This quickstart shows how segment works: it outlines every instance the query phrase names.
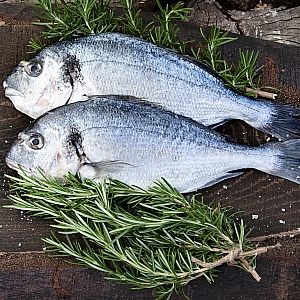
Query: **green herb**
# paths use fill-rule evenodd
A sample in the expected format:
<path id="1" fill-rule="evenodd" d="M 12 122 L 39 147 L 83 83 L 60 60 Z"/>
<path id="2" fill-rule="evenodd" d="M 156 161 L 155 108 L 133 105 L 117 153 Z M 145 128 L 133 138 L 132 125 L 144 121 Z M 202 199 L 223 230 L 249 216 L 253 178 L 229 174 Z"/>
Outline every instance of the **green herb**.
<path id="1" fill-rule="evenodd" d="M 146 39 L 149 35 L 149 33 L 152 29 L 154 25 L 154 22 L 151 22 L 144 26 L 143 21 L 140 15 L 141 11 L 142 10 L 137 10 L 133 4 L 133 0 L 120 0 L 121 7 L 122 5 L 124 14 L 120 16 L 120 19 L 122 23 L 122 26 L 120 30 L 123 33 L 129 34 L 138 37 Z"/>
<path id="2" fill-rule="evenodd" d="M 114 31 L 118 25 L 119 19 L 113 16 L 113 12 L 109 7 L 109 2 L 96 0 L 75 0 L 70 2 L 66 2 L 63 0 L 41 0 L 37 0 L 37 4 L 27 4 L 42 11 L 40 14 L 36 13 L 39 18 L 44 21 L 38 22 L 33 22 L 33 24 L 38 25 L 46 26 L 48 30 L 43 32 L 42 36 L 47 39 L 57 38 L 61 40 L 67 39 L 75 36 L 79 36 L 88 34 L 99 33 L 107 31 Z M 36 48 L 31 42 L 31 45 L 35 51 L 40 49 Z"/>
<path id="3" fill-rule="evenodd" d="M 207 64 L 214 70 L 218 72 L 224 69 L 224 60 L 221 59 L 221 53 L 219 50 L 220 46 L 224 45 L 233 41 L 237 40 L 237 38 L 228 37 L 229 32 L 222 32 L 221 29 L 216 29 L 213 25 L 211 28 L 211 33 L 210 37 L 206 37 L 206 36 L 200 27 L 200 32 L 205 41 L 206 41 L 207 45 L 202 45 L 204 44 L 200 43 L 197 52 L 193 49 L 192 50 L 194 57 L 205 62 Z"/>
<path id="4" fill-rule="evenodd" d="M 190 8 L 184 8 L 182 2 L 178 2 L 175 6 L 169 9 L 168 4 L 164 9 L 158 1 L 157 2 L 160 12 L 155 18 L 158 22 L 158 26 L 154 22 L 144 25 L 139 11 L 134 7 L 133 0 L 120 0 L 120 3 L 123 8 L 123 14 L 115 18 L 115 10 L 111 8 L 109 2 L 104 0 L 76 0 L 69 2 L 62 0 L 55 0 L 54 5 L 51 0 L 37 0 L 37 4 L 28 4 L 31 6 L 40 10 L 43 12 L 37 15 L 43 22 L 34 22 L 33 24 L 46 26 L 48 30 L 42 33 L 42 37 L 47 40 L 55 38 L 61 40 L 83 35 L 97 33 L 118 31 L 119 32 L 133 35 L 170 48 L 181 50 L 185 49 L 185 42 L 179 42 L 177 36 L 178 29 L 176 25 L 171 22 L 175 19 L 187 20 Z M 41 43 L 33 40 L 29 43 L 35 52 L 41 49 Z"/>
<path id="5" fill-rule="evenodd" d="M 245 87 L 250 87 L 253 89 L 257 89 L 260 81 L 259 72 L 264 66 L 256 67 L 256 63 L 259 54 L 258 50 L 254 55 L 253 51 L 249 53 L 248 51 L 244 52 L 239 48 L 239 53 L 240 59 L 237 65 L 233 64 L 229 65 L 225 59 L 223 61 L 220 47 L 226 44 L 237 40 L 237 38 L 228 37 L 229 32 L 223 32 L 212 25 L 210 37 L 207 37 L 204 33 L 202 29 L 200 29 L 201 34 L 205 41 L 206 45 L 199 43 L 199 48 L 196 50 L 192 48 L 191 50 L 195 58 L 203 61 L 207 64 L 221 76 L 230 87 L 244 91 Z M 253 92 L 248 95 L 255 96 Z"/>
<path id="6" fill-rule="evenodd" d="M 173 292 L 180 292 L 187 283 L 203 275 L 211 283 L 216 275 L 215 268 L 224 263 L 231 263 L 251 272 L 258 280 L 259 278 L 254 269 L 256 256 L 259 250 L 246 240 L 248 234 L 242 221 L 237 224 L 233 222 L 234 214 L 229 212 L 231 208 L 218 205 L 207 205 L 193 197 L 188 200 L 164 180 L 156 182 L 154 186 L 146 190 L 130 186 L 115 180 L 98 183 L 88 180 L 82 180 L 68 174 L 64 184 L 57 180 L 31 178 L 22 171 L 20 178 L 6 176 L 12 181 L 11 188 L 16 194 L 9 196 L 13 204 L 5 207 L 18 209 L 29 212 L 32 216 L 40 216 L 53 219 L 54 223 L 52 226 L 58 228 L 61 234 L 66 235 L 66 243 L 56 236 L 43 240 L 50 245 L 50 250 L 55 251 L 62 255 L 75 257 L 80 264 L 105 272 L 108 279 L 121 283 L 131 284 L 134 289 L 151 288 L 158 288 L 159 295 L 157 299 L 165 297 L 169 298 Z M 73 240 L 68 236 L 79 233 L 83 239 L 82 243 Z"/>
<path id="7" fill-rule="evenodd" d="M 248 85 L 252 87 L 256 87 L 259 82 L 260 78 L 259 78 L 258 74 L 262 67 L 256 67 L 256 63 L 258 56 L 259 52 L 254 53 L 253 51 L 249 52 L 248 51 L 244 52 L 239 48 L 240 60 L 237 66 L 232 65 L 233 71 L 224 73 L 226 74 L 225 79 L 234 87 L 238 88 L 242 88 Z M 253 78 L 258 78 L 258 81 L 255 83 Z M 231 68 L 224 68 L 228 70 Z M 222 72 L 219 73 L 222 75 Z"/>
<path id="8" fill-rule="evenodd" d="M 170 9 L 168 5 L 166 5 L 165 10 L 161 5 L 158 0 L 157 3 L 160 10 L 160 15 L 159 13 L 156 17 L 159 23 L 159 26 L 154 26 L 150 32 L 150 41 L 159 45 L 179 50 L 182 52 L 185 52 L 186 46 L 190 42 L 179 42 L 177 35 L 179 28 L 171 21 L 177 19 L 181 20 L 188 21 L 188 14 L 192 9 L 183 7 L 183 3 L 179 2 Z"/>

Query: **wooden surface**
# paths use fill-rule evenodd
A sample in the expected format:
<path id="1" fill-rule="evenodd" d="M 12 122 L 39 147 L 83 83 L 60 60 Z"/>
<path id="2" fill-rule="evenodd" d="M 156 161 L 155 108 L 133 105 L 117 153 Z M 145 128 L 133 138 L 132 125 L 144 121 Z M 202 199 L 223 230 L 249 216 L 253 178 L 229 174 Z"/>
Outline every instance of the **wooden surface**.
<path id="1" fill-rule="evenodd" d="M 246 36 L 256 37 L 261 39 L 275 41 L 287 44 L 298 46 L 300 45 L 300 30 L 299 26 L 300 18 L 300 3 L 298 0 L 298 6 L 289 8 L 287 8 L 283 5 L 279 7 L 272 7 L 272 5 L 265 5 L 266 1 L 262 1 L 261 6 L 257 0 L 255 4 L 251 9 L 244 11 L 233 9 L 226 9 L 226 5 L 221 6 L 216 0 L 188 0 L 188 6 L 194 9 L 191 13 L 190 22 L 202 27 L 215 25 L 217 27 L 221 27 L 226 30 L 236 33 L 242 34 Z M 231 1 L 240 6 L 247 1 Z"/>
<path id="2" fill-rule="evenodd" d="M 90 269 L 67 264 L 61 259 L 50 258 L 42 251 L 45 246 L 41 239 L 49 236 L 51 230 L 49 221 L 37 218 L 30 218 L 21 212 L 2 208 L 3 204 L 8 204 L 8 183 L 3 174 L 16 174 L 5 165 L 4 159 L 9 148 L 16 135 L 29 124 L 30 119 L 16 110 L 0 90 L 0 187 L 0 300 L 34 299 L 154 299 L 155 294 L 152 290 L 140 291 L 132 291 L 128 287 L 104 280 L 103 273 Z M 240 177 L 228 180 L 201 191 L 206 203 L 219 200 L 223 206 L 232 205 L 235 211 L 244 211 L 239 215 L 249 227 L 254 227 L 251 237 L 275 234 L 300 228 L 300 185 L 253 170 L 248 170 Z M 211 286 L 202 277 L 188 284 L 185 290 L 190 299 L 295 299 L 300 299 L 300 238 L 287 236 L 268 239 L 269 245 L 278 242 L 282 244 L 281 250 L 273 250 L 257 258 L 257 271 L 263 279 L 258 284 L 251 276 L 238 268 L 224 266 L 219 269 L 219 276 Z M 258 40 L 251 38 L 240 37 L 238 41 L 227 45 L 222 51 L 227 60 L 237 61 L 238 48 L 260 51 L 259 64 L 265 64 L 262 74 L 262 83 L 279 88 L 282 92 L 277 100 L 300 107 L 300 48 Z M 26 58 L 27 42 L 42 28 L 30 25 L 28 14 L 16 7 L 5 8 L 0 6 L 0 36 L 1 40 L 0 49 L 1 75 L 0 80 L 3 81 L 19 61 Z M 239 121 L 232 121 L 219 130 L 235 137 L 238 142 L 253 145 L 266 142 L 268 137 Z M 200 40 L 198 28 L 182 22 L 180 36 L 186 40 Z M 185 299 L 183 295 L 174 295 L 172 299 Z M 19 18 L 14 16 L 16 11 Z"/>

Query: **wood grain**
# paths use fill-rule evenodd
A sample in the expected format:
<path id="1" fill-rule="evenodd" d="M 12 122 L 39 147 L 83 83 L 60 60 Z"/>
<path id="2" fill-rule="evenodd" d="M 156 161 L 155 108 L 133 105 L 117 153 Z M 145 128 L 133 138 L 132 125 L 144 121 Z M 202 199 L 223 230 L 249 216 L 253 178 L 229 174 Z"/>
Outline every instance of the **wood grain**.
<path id="1" fill-rule="evenodd" d="M 110 300 L 115 299 L 134 300 L 155 299 L 155 290 L 144 290 L 140 291 L 132 290 L 127 285 L 121 285 L 105 280 L 103 273 L 92 269 L 68 265 L 59 259 L 50 259 L 43 254 L 27 254 L 20 253 L 16 255 L 7 255 L 6 260 L 11 259 L 13 267 L 5 269 L 0 268 L 0 300 L 15 300 L 24 299 L 37 300 L 41 299 L 46 300 L 62 299 L 82 300 L 93 299 Z M 207 283 L 203 277 L 189 283 L 185 288 L 185 293 L 191 300 L 208 299 L 216 300 L 233 299 L 264 299 L 299 300 L 299 271 L 300 265 L 299 256 L 296 260 L 287 255 L 284 259 L 259 257 L 257 261 L 258 265 L 257 270 L 262 277 L 261 282 L 257 283 L 250 275 L 235 267 L 223 266 L 219 268 L 218 276 L 212 284 Z M 187 299 L 181 294 L 174 294 L 170 300 L 182 300 Z M 34 266 L 24 265 L 24 261 L 35 261 Z M 21 264 L 16 268 L 16 262 Z"/>
<path id="2" fill-rule="evenodd" d="M 236 10 L 230 10 L 223 7 L 215 0 L 192 0 L 188 2 L 188 6 L 194 9 L 191 13 L 190 22 L 201 27 L 210 26 L 214 25 L 228 31 L 262 39 L 298 46 L 300 45 L 300 30 L 299 26 L 300 10 L 300 6 L 287 9 L 283 6 L 274 8 L 270 5 L 264 5 L 266 1 L 262 1 L 263 5 L 258 5 L 254 8 L 246 11 Z M 243 1 L 238 1 L 240 5 Z M 256 0 L 256 4 L 260 3 Z"/>

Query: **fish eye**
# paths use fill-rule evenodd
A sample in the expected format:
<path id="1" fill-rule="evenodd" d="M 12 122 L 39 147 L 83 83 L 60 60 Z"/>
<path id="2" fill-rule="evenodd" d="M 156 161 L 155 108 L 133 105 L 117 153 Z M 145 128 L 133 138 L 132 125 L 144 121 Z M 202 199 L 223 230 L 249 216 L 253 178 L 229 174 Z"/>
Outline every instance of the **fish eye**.
<path id="1" fill-rule="evenodd" d="M 41 65 L 37 62 L 32 62 L 30 63 L 25 66 L 25 70 L 26 72 L 29 76 L 33 76 L 35 77 L 40 75 L 42 71 L 42 69 Z"/>
<path id="2" fill-rule="evenodd" d="M 44 145 L 44 141 L 42 137 L 43 136 L 38 135 L 34 135 L 30 137 L 29 142 L 29 146 L 33 149 L 41 149 Z"/>

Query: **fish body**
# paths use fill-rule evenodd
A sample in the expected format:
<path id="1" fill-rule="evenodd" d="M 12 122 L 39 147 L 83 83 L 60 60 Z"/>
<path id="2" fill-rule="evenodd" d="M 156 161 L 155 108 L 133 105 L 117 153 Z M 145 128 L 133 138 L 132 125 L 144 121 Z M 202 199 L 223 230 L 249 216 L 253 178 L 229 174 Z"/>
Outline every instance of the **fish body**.
<path id="1" fill-rule="evenodd" d="M 206 65 L 188 56 L 169 49 L 158 46 L 138 38 L 131 37 L 117 33 L 102 33 L 53 44 L 41 50 L 37 56 L 30 60 L 21 62 L 3 84 L 6 96 L 10 98 L 17 109 L 34 118 L 53 108 L 69 103 L 80 101 L 84 99 L 83 95 L 128 95 L 143 99 L 161 106 L 177 114 L 191 118 L 204 125 L 214 127 L 231 119 L 241 119 L 258 129 L 273 135 L 284 140 L 295 138 L 300 132 L 300 121 L 293 117 L 300 115 L 300 109 L 273 101 L 250 99 L 225 86 L 220 78 Z"/>
<path id="2" fill-rule="evenodd" d="M 107 178 L 114 178 L 130 184 L 146 188 L 152 185 L 154 181 L 162 177 L 181 192 L 190 192 L 211 185 L 227 178 L 242 174 L 234 171 L 246 168 L 253 168 L 300 183 L 300 159 L 299 152 L 300 140 L 270 143 L 257 147 L 246 146 L 227 141 L 226 137 L 188 118 L 180 116 L 159 107 L 140 102 L 135 99 L 121 99 L 115 96 L 105 97 L 94 96 L 86 101 L 69 104 L 55 109 L 45 114 L 33 122 L 20 134 L 7 155 L 6 162 L 11 168 L 16 169 L 20 166 L 32 175 L 39 176 L 38 167 L 50 178 L 63 178 L 68 172 L 98 181 Z"/>

